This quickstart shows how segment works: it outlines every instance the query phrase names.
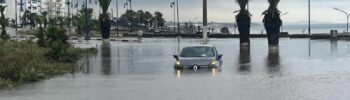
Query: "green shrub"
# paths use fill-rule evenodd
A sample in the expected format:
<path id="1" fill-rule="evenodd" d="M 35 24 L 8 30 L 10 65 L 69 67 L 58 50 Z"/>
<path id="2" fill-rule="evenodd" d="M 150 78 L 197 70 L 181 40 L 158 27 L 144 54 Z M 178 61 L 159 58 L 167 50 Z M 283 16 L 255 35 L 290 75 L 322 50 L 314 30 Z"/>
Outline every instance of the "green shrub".
<path id="1" fill-rule="evenodd" d="M 70 48 L 67 49 L 68 51 L 64 57 L 65 59 L 69 59 L 71 62 L 59 62 L 47 59 L 45 55 L 51 51 L 50 48 L 43 48 L 38 46 L 34 43 L 22 42 L 6 41 L 8 42 L 0 42 L 0 80 L 0 87 L 9 87 L 9 85 L 14 84 L 14 85 L 29 82 L 33 82 L 57 75 L 60 75 L 71 71 L 75 62 L 79 57 L 84 50 L 80 49 Z"/>
<path id="2" fill-rule="evenodd" d="M 67 40 L 68 40 L 68 36 L 66 36 L 65 31 L 64 29 L 55 27 L 56 26 L 50 25 L 48 29 L 47 35 L 48 45 L 49 49 L 50 47 L 50 51 L 47 55 L 47 57 L 54 59 L 53 60 L 63 61 L 65 60 L 61 58 L 66 55 L 67 55 L 67 48 L 71 47 L 70 46 L 70 45 Z"/>

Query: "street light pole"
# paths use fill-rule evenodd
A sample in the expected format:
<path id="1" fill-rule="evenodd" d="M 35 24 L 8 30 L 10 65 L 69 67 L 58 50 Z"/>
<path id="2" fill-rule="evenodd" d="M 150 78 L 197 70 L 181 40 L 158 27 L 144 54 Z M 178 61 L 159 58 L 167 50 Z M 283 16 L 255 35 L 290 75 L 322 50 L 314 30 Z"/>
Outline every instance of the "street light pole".
<path id="1" fill-rule="evenodd" d="M 288 14 L 290 12 L 287 12 L 282 14 L 281 13 L 280 17 L 284 17 L 283 16 Z M 282 33 L 284 29 L 284 24 L 282 22 L 281 31 Z"/>
<path id="2" fill-rule="evenodd" d="M 130 4 L 130 10 L 132 10 L 132 0 L 129 0 Z"/>
<path id="3" fill-rule="evenodd" d="M 118 0 L 116 0 L 116 20 L 117 18 L 116 22 L 116 26 L 117 28 L 116 29 L 117 37 L 119 37 L 119 24 L 118 26 L 119 22 L 118 24 L 119 14 L 119 9 Z"/>
<path id="4" fill-rule="evenodd" d="M 177 24 L 178 30 L 177 28 L 178 31 L 177 33 L 179 37 L 180 35 L 180 28 L 179 15 L 179 9 L 178 0 L 176 0 L 176 4 L 177 8 L 176 6 L 177 10 Z"/>
<path id="5" fill-rule="evenodd" d="M 311 4 L 310 0 L 308 0 L 308 34 L 311 35 Z"/>
<path id="6" fill-rule="evenodd" d="M 349 21 L 350 13 L 347 12 L 343 10 L 336 8 L 334 8 L 334 9 L 343 13 L 347 16 L 347 30 L 346 34 L 349 35 Z"/>
<path id="7" fill-rule="evenodd" d="M 203 44 L 207 44 L 208 40 L 207 27 L 208 27 L 207 24 L 208 26 L 207 19 L 207 0 L 203 0 L 203 31 L 202 29 L 203 33 Z"/>
<path id="8" fill-rule="evenodd" d="M 85 5 L 84 3 L 85 7 L 85 11 L 84 9 L 85 13 L 85 25 L 84 29 L 86 36 L 85 35 L 85 40 L 90 40 L 89 31 L 89 30 L 88 26 L 89 28 L 88 23 L 88 7 L 87 3 L 88 5 L 87 0 L 85 0 Z"/>
<path id="9" fill-rule="evenodd" d="M 179 55 L 180 51 L 180 28 L 179 15 L 179 5 L 178 0 L 176 0 L 176 4 L 177 14 L 177 33 L 178 37 L 177 35 L 178 43 L 178 50 L 177 50 Z"/>
<path id="10" fill-rule="evenodd" d="M 70 13 L 71 15 L 70 10 L 71 8 L 70 7 L 71 3 L 70 0 L 66 0 L 68 1 L 66 3 L 68 7 L 68 29 L 69 27 L 68 31 L 68 35 L 72 34 L 71 33 L 71 26 L 70 28 L 71 24 L 71 17 Z"/>
<path id="11" fill-rule="evenodd" d="M 176 9 L 175 4 L 175 0 L 172 2 L 171 3 L 171 8 L 174 8 L 174 33 L 176 33 L 176 16 L 175 18 L 176 14 Z"/>
<path id="12" fill-rule="evenodd" d="M 15 24 L 16 36 L 17 34 L 18 29 L 17 24 L 18 24 L 17 22 L 18 18 L 17 20 L 18 14 L 17 16 L 18 10 L 17 11 L 18 7 L 17 4 L 18 6 L 17 0 L 15 0 Z"/>

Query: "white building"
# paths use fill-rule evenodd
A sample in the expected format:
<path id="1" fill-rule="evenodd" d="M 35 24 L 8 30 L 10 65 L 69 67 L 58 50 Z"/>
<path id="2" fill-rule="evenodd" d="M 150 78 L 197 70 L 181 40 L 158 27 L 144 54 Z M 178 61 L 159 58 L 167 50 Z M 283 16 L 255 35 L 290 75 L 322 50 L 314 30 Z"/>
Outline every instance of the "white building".
<path id="1" fill-rule="evenodd" d="M 25 4 L 26 8 L 27 11 L 28 9 L 31 13 L 35 13 L 40 14 L 40 13 L 42 10 L 42 4 L 41 0 L 27 0 Z"/>
<path id="2" fill-rule="evenodd" d="M 4 6 L 7 7 L 7 3 L 6 0 L 0 0 L 0 6 Z M 6 17 L 7 8 L 5 8 L 5 12 L 4 13 Z"/>
<path id="3" fill-rule="evenodd" d="M 66 1 L 67 0 L 44 0 L 42 1 L 46 3 L 43 5 L 41 6 L 43 6 L 43 10 L 45 11 L 49 11 L 47 12 L 51 13 L 51 15 L 56 16 L 64 16 L 66 12 L 65 10 L 66 4 L 65 5 Z"/>

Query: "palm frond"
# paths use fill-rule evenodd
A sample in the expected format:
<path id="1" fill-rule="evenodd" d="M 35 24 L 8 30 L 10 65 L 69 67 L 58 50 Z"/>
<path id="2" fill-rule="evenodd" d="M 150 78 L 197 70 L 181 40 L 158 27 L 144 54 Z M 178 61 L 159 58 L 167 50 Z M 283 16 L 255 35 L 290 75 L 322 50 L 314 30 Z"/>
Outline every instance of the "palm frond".
<path id="1" fill-rule="evenodd" d="M 99 4 L 102 10 L 102 14 L 107 14 L 108 9 L 111 2 L 111 0 L 99 0 Z"/>
<path id="2" fill-rule="evenodd" d="M 236 1 L 239 5 L 241 9 L 245 9 L 245 8 L 247 5 L 249 1 L 250 0 L 236 0 Z"/>
<path id="3" fill-rule="evenodd" d="M 269 4 L 269 9 L 276 10 L 277 10 L 277 7 L 280 1 L 281 0 L 268 0 L 268 2 L 270 5 Z"/>

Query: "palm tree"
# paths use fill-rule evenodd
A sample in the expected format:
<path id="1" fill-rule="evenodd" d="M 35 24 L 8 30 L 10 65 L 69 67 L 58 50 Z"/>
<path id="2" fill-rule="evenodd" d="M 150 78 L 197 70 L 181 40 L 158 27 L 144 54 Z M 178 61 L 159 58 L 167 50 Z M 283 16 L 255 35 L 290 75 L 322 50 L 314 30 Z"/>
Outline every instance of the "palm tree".
<path id="1" fill-rule="evenodd" d="M 90 25 L 88 26 L 94 26 L 99 23 L 93 23 L 92 20 L 93 9 L 89 8 L 87 10 L 87 13 L 86 12 L 85 10 L 80 10 L 78 15 L 74 16 L 73 16 L 72 20 L 73 18 L 73 25 L 77 27 L 77 33 L 78 35 L 82 35 L 84 33 L 82 33 L 84 25 L 85 20 L 84 16 L 85 18 L 85 14 L 88 14 L 87 17 L 88 15 L 88 22 L 86 22 Z M 95 25 L 92 25 L 93 24 Z"/>
<path id="2" fill-rule="evenodd" d="M 251 20 L 251 16 L 250 12 L 246 9 L 247 3 L 248 5 L 249 0 L 236 0 L 236 1 L 239 5 L 240 6 L 240 10 L 234 12 L 239 12 L 236 16 L 236 20 L 238 28 L 240 40 L 241 45 L 242 44 L 249 44 L 250 42 L 250 34 Z"/>
<path id="3" fill-rule="evenodd" d="M 280 12 L 277 7 L 277 6 L 280 1 L 281 0 L 268 0 L 269 4 L 270 4 L 268 9 L 267 10 L 263 12 L 264 17 L 263 21 L 268 37 L 268 41 L 269 45 L 278 45 L 279 43 L 279 38 L 280 28 L 282 24 L 282 20 L 280 18 Z"/>
<path id="4" fill-rule="evenodd" d="M 148 28 L 152 25 L 149 24 L 152 24 L 151 21 L 153 18 L 153 16 L 149 11 L 145 11 L 145 19 L 146 21 L 144 23 L 147 28 Z"/>
<path id="5" fill-rule="evenodd" d="M 35 16 L 35 21 L 39 24 L 38 31 L 35 35 L 38 39 L 38 40 L 37 42 L 40 47 L 47 47 L 46 37 L 46 33 L 43 27 L 43 25 L 46 21 L 47 23 L 47 19 L 46 15 L 43 14 L 43 15 L 40 16 L 40 15 Z M 42 13 L 44 13 L 43 11 Z"/>
<path id="6" fill-rule="evenodd" d="M 23 15 L 22 18 L 22 26 L 24 27 L 27 23 L 27 19 L 28 19 L 30 15 L 30 11 L 28 10 L 26 10 Z"/>
<path id="7" fill-rule="evenodd" d="M 31 25 L 31 30 L 33 27 L 37 27 L 35 25 L 35 17 L 38 15 L 35 13 L 30 13 L 29 16 L 30 23 Z"/>
<path id="8" fill-rule="evenodd" d="M 110 4 L 111 2 L 111 0 L 99 0 L 99 4 L 102 10 L 102 14 L 100 16 L 100 26 L 103 40 L 104 39 L 108 39 L 110 37 L 110 33 L 111 25 L 109 17 L 107 12 Z"/>
<path id="9" fill-rule="evenodd" d="M 46 29 L 48 23 L 47 18 L 48 12 L 46 11 L 42 11 L 44 12 L 41 12 L 43 20 L 42 19 L 43 22 L 42 23 Z"/>
<path id="10" fill-rule="evenodd" d="M 146 20 L 145 19 L 145 14 L 143 10 L 139 10 L 135 13 L 137 13 L 137 17 L 138 23 L 137 21 L 138 25 L 138 26 L 142 26 L 142 23 L 143 25 Z"/>
<path id="11" fill-rule="evenodd" d="M 159 28 L 160 26 L 161 30 L 165 24 L 165 19 L 164 21 L 163 14 L 161 12 L 157 11 L 156 11 L 154 15 L 155 20 L 156 22 L 156 26 L 154 27 Z"/>
<path id="12" fill-rule="evenodd" d="M 1 39 L 8 39 L 9 37 L 6 32 L 6 21 L 7 21 L 5 17 L 4 13 L 6 6 L 0 6 L 0 14 L 1 12 L 0 23 L 2 28 Z"/>

